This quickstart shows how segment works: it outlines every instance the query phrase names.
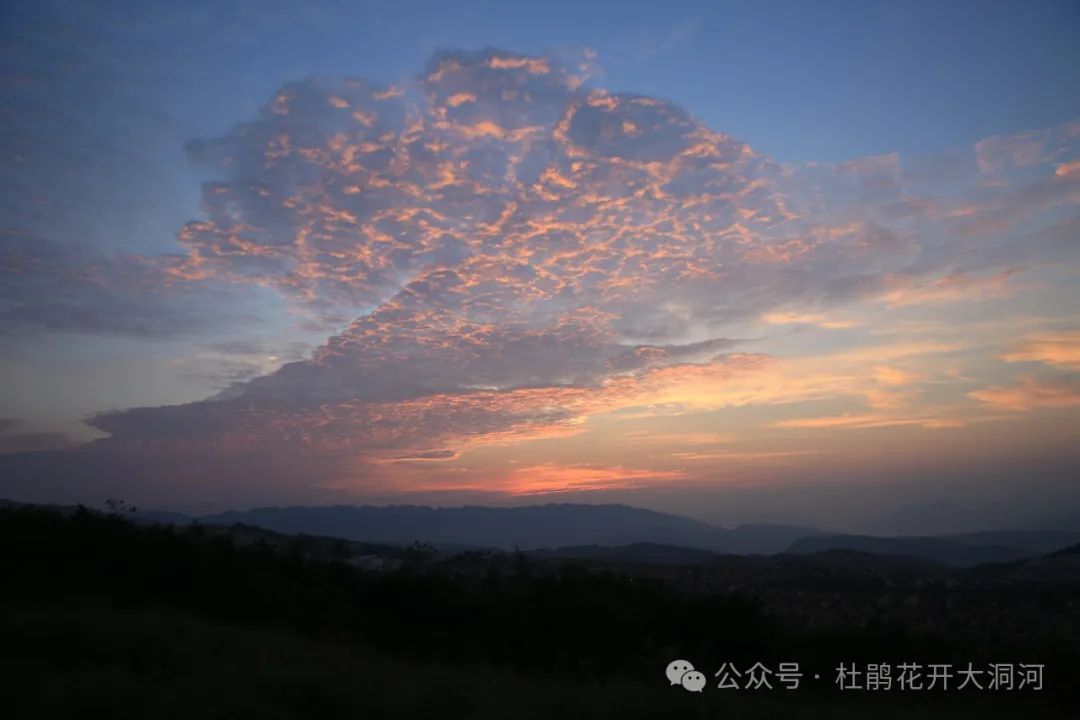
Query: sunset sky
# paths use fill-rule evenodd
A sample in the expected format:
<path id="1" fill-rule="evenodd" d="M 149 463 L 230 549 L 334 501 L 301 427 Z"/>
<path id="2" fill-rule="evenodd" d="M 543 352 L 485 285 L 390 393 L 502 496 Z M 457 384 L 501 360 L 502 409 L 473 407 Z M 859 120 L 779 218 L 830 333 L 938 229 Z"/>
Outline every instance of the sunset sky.
<path id="1" fill-rule="evenodd" d="M 623 502 L 725 523 L 769 521 L 891 532 L 1062 526 L 1080 521 L 1080 9 L 1075 2 L 629 3 L 84 3 L 40 2 L 5 7 L 0 25 L 0 203 L 0 498 L 97 504 L 112 496 L 149 507 L 196 511 L 274 504 Z"/>

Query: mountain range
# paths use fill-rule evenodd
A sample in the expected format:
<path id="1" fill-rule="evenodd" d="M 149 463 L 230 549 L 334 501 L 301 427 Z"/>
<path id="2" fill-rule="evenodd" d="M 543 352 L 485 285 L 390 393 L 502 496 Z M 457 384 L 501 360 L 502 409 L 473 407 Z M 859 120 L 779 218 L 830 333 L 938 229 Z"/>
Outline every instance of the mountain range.
<path id="1" fill-rule="evenodd" d="M 771 554 L 781 552 L 798 539 L 821 534 L 817 529 L 780 525 L 742 525 L 730 530 L 681 516 L 622 505 L 548 504 L 516 507 L 491 507 L 469 506 L 449 508 L 404 505 L 383 507 L 355 506 L 261 508 L 220 513 L 199 518 L 204 524 L 245 524 L 268 528 L 279 532 L 329 535 L 354 540 L 401 544 L 421 541 L 440 547 L 484 547 L 529 550 L 587 545 L 616 546 L 645 543 L 696 548 L 731 554 Z"/>
<path id="2" fill-rule="evenodd" d="M 709 554 L 748 555 L 806 555 L 840 551 L 919 559 L 950 567 L 970 567 L 991 563 L 1009 563 L 1045 555 L 1080 542 L 1080 531 L 998 531 L 922 537 L 837 534 L 806 527 L 772 524 L 746 524 L 728 529 L 674 514 L 616 504 L 554 503 L 513 507 L 434 507 L 410 505 L 376 506 L 267 507 L 222 512 L 195 517 L 173 512 L 139 511 L 133 518 L 140 522 L 181 525 L 196 521 L 204 525 L 223 526 L 241 525 L 268 529 L 282 534 L 334 537 L 354 541 L 402 546 L 421 541 L 444 551 L 483 548 L 530 551 L 557 551 L 560 556 L 613 554 L 661 563 L 688 564 Z"/>

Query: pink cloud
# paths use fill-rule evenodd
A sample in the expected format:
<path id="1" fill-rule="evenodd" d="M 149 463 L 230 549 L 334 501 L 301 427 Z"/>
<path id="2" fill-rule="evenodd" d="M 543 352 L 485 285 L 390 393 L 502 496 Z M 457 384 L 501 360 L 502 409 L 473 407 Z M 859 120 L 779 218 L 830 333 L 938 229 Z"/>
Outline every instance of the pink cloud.
<path id="1" fill-rule="evenodd" d="M 1080 406 L 1080 382 L 1073 376 L 1039 377 L 1023 377 L 1018 383 L 1005 386 L 997 386 L 968 393 L 971 397 L 989 405 L 1019 412 L 1028 411 L 1039 408 L 1064 408 Z"/>

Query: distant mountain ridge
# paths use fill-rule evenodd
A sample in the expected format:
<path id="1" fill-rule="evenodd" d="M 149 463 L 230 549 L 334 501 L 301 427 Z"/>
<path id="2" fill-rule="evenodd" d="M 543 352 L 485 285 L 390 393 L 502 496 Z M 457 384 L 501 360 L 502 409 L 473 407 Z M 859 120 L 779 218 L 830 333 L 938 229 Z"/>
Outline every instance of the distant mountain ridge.
<path id="1" fill-rule="evenodd" d="M 242 511 L 229 511 L 194 517 L 174 512 L 141 510 L 129 517 L 136 522 L 181 525 L 194 521 L 213 526 L 248 525 L 284 534 L 332 537 L 358 542 L 403 546 L 419 541 L 448 552 L 479 548 L 549 552 L 563 557 L 608 555 L 688 565 L 706 558 L 708 553 L 735 555 L 806 555 L 833 552 L 852 552 L 885 556 L 915 558 L 954 568 L 1017 562 L 1051 553 L 1080 543 L 1080 531 L 995 531 L 923 537 L 834 534 L 810 528 L 768 524 L 742 525 L 729 529 L 673 514 L 616 504 L 553 504 L 509 507 L 435 507 L 411 505 L 377 506 L 265 507 Z M 49 506 L 60 513 L 73 513 L 76 506 Z M 0 506 L 18 507 L 26 503 L 0 500 Z"/>
<path id="2" fill-rule="evenodd" d="M 595 505 L 565 503 L 514 507 L 469 506 L 446 508 L 407 505 L 258 508 L 246 511 L 233 511 L 204 516 L 199 521 L 208 524 L 251 524 L 280 532 L 330 535 L 352 540 L 401 544 L 419 541 L 441 546 L 450 545 L 503 548 L 517 547 L 523 550 L 593 545 L 618 546 L 645 543 L 703 549 L 716 552 L 770 554 L 782 551 L 796 539 L 821 533 L 816 529 L 776 525 L 745 525 L 729 530 L 677 515 L 615 504 Z"/>
<path id="3" fill-rule="evenodd" d="M 1080 542 L 1080 531 L 1049 530 L 1047 531 L 989 531 L 940 536 L 943 539 L 969 545 L 980 546 L 984 545 L 1001 546 L 1022 549 L 1034 554 L 1043 554 L 1052 552 Z"/>
<path id="4" fill-rule="evenodd" d="M 1057 550 L 1080 539 L 1080 533 L 1054 532 L 993 532 L 937 537 L 884 537 L 861 535 L 843 535 L 810 537 L 798 539 L 788 548 L 787 553 L 801 555 L 841 550 L 862 552 L 878 555 L 920 557 L 953 567 L 970 567 L 992 563 L 1010 563 Z"/>

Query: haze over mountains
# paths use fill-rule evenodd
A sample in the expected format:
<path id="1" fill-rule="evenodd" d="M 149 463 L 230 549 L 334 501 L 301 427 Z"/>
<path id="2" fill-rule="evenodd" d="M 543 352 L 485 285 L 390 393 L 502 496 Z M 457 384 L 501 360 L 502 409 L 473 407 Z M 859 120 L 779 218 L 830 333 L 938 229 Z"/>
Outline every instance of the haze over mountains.
<path id="1" fill-rule="evenodd" d="M 214 526 L 249 526 L 287 535 L 319 536 L 360 542 L 401 546 L 421 542 L 449 552 L 474 549 L 537 551 L 545 557 L 616 558 L 648 564 L 703 564 L 719 555 L 778 555 L 805 556 L 839 552 L 913 559 L 950 567 L 968 567 L 996 563 L 1012 563 L 1053 553 L 1080 543 L 1080 531 L 1050 530 L 993 531 L 935 536 L 880 536 L 832 533 L 814 528 L 775 524 L 745 524 L 729 529 L 674 514 L 616 504 L 595 505 L 566 503 L 512 507 L 435 507 L 411 505 L 383 506 L 266 507 L 196 516 L 164 511 L 139 511 L 134 518 L 138 522 L 183 525 L 193 522 Z M 0 501 L 0 505 L 21 505 L 10 501 Z"/>
<path id="2" fill-rule="evenodd" d="M 603 548 L 621 548 L 620 554 L 648 558 L 706 558 L 707 553 L 768 555 L 782 553 L 802 555 L 832 551 L 852 551 L 877 555 L 919 558 L 947 566 L 968 567 L 986 563 L 1010 562 L 1048 553 L 1080 542 L 1080 531 L 999 531 L 923 537 L 885 537 L 829 533 L 815 528 L 774 524 L 748 524 L 729 529 L 673 514 L 621 505 L 549 504 L 517 507 L 338 506 L 318 507 L 269 507 L 199 516 L 198 521 L 210 525 L 251 525 L 283 533 L 329 536 L 374 543 L 405 544 L 422 541 L 444 549 L 485 548 L 532 550 L 561 550 L 589 554 L 608 552 Z M 144 519 L 183 524 L 193 518 L 173 513 L 145 513 Z"/>
<path id="3" fill-rule="evenodd" d="M 638 543 L 664 544 L 736 554 L 782 552 L 797 539 L 822 534 L 817 529 L 780 525 L 743 525 L 730 530 L 677 515 L 619 505 L 549 504 L 540 506 L 435 508 L 423 506 L 346 506 L 265 508 L 219 513 L 199 518 L 206 524 L 251 524 L 280 532 L 330 535 L 355 540 L 391 543 L 427 542 L 438 545 L 531 549 L 584 545 L 620 546 Z"/>

